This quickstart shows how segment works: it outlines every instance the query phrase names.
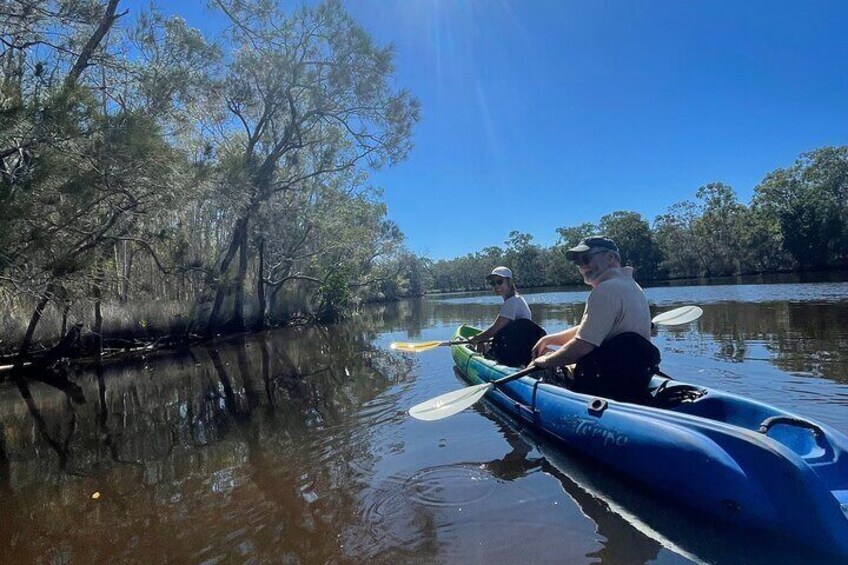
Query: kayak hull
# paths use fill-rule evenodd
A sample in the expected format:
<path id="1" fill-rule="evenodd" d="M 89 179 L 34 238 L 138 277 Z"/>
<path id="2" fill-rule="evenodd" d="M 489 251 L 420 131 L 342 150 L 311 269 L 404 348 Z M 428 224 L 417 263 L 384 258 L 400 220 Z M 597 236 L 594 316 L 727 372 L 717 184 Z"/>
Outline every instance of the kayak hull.
<path id="1" fill-rule="evenodd" d="M 726 522 L 754 529 L 770 531 L 795 539 L 822 553 L 848 556 L 848 437 L 828 427 L 762 403 L 719 391 L 655 377 L 652 383 L 652 400 L 645 404 L 623 403 L 577 393 L 556 385 L 545 383 L 531 375 L 507 383 L 488 392 L 486 398 L 513 418 L 610 467 L 615 472 L 683 505 Z M 454 345 L 451 352 L 459 372 L 472 384 L 491 382 L 519 370 L 495 363 L 463 345 Z M 454 337 L 466 339 L 480 330 L 462 325 Z"/>

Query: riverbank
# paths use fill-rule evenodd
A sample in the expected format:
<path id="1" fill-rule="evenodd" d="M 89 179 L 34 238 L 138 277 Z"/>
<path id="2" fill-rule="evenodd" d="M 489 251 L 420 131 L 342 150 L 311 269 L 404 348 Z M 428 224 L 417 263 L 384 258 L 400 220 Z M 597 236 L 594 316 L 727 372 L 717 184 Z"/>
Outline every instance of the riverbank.
<path id="1" fill-rule="evenodd" d="M 705 278 L 682 277 L 661 279 L 641 280 L 637 279 L 642 288 L 672 286 L 707 286 L 737 284 L 777 284 L 835 282 L 848 281 L 848 270 L 838 269 L 811 271 L 787 271 L 716 277 Z M 574 289 L 585 290 L 585 285 L 580 281 L 574 281 L 567 284 L 559 285 L 519 286 L 519 290 L 538 292 L 543 292 L 558 289 Z M 491 288 L 484 284 L 477 287 L 458 290 L 435 290 L 427 291 L 423 296 L 434 296 L 474 292 L 488 292 Z"/>

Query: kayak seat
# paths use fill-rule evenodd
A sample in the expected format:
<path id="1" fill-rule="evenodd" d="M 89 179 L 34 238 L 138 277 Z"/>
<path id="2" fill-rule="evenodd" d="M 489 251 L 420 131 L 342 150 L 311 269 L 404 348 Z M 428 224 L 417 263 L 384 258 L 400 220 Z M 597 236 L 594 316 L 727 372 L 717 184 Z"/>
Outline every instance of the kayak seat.
<path id="1" fill-rule="evenodd" d="M 677 384 L 669 386 L 670 380 L 666 380 L 654 390 L 646 403 L 654 407 L 667 409 L 679 406 L 682 404 L 690 404 L 702 398 L 706 393 L 704 390 L 692 385 L 684 384 Z"/>
<path id="2" fill-rule="evenodd" d="M 821 459 L 829 459 L 832 454 L 826 441 L 823 437 L 818 437 L 806 429 L 790 426 L 778 426 L 771 430 L 767 434 L 768 436 L 784 445 L 806 460 L 813 461 Z"/>
<path id="3" fill-rule="evenodd" d="M 703 394 L 699 398 L 687 403 L 682 403 L 674 410 L 748 429 L 754 431 L 759 431 L 762 422 L 775 414 L 774 410 L 762 405 L 742 404 L 720 396 L 710 396 Z"/>

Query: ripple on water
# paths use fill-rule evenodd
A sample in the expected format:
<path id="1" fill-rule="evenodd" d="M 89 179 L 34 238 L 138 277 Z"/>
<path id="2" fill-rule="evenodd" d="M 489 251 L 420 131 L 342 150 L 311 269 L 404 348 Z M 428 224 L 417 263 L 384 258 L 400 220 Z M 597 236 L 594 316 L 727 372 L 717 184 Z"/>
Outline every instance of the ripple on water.
<path id="1" fill-rule="evenodd" d="M 390 476 L 366 496 L 362 523 L 367 524 L 369 535 L 346 540 L 345 551 L 385 562 L 388 555 L 403 560 L 415 555 L 427 561 L 437 554 L 442 562 L 475 562 L 500 559 L 506 555 L 506 561 L 517 561 L 524 556 L 512 537 L 501 534 L 505 530 L 540 534 L 557 542 L 551 544 L 548 560 L 557 560 L 565 557 L 566 562 L 580 561 L 588 551 L 597 549 L 597 541 L 592 538 L 585 523 L 570 524 L 562 519 L 562 513 L 568 511 L 555 500 L 542 503 L 541 494 L 512 483 L 507 486 L 483 464 L 459 463 L 425 468 L 408 477 Z M 492 507 L 503 510 L 509 518 L 501 518 L 491 512 Z M 526 512 L 531 508 L 538 508 L 541 503 L 544 509 L 535 513 Z M 510 495 L 504 495 L 504 488 L 509 489 Z"/>
<path id="2" fill-rule="evenodd" d="M 481 502 L 493 494 L 496 485 L 496 481 L 483 466 L 471 464 L 455 464 L 431 467 L 423 469 L 407 479 L 403 485 L 403 494 L 411 503 L 433 507 L 452 507 L 467 506 Z"/>
<path id="3" fill-rule="evenodd" d="M 367 495 L 364 501 L 363 523 L 368 524 L 378 542 L 388 537 L 402 546 L 415 545 L 420 539 L 420 524 L 425 516 L 431 517 L 423 520 L 433 525 L 434 515 L 441 515 L 437 528 L 443 528 L 451 524 L 451 516 L 490 497 L 497 486 L 497 481 L 483 469 L 473 464 L 454 464 L 425 468 L 408 477 L 390 476 Z M 443 514 L 444 509 L 451 511 Z"/>

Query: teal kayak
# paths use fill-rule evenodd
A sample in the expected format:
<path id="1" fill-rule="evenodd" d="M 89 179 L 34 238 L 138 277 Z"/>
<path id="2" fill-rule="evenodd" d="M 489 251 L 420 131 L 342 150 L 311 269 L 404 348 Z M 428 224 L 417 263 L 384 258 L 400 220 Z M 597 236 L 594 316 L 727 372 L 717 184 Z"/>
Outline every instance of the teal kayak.
<path id="1" fill-rule="evenodd" d="M 656 493 L 726 523 L 779 534 L 823 553 L 848 558 L 848 437 L 823 424 L 747 398 L 670 379 L 653 377 L 649 399 L 639 404 L 625 403 L 577 393 L 529 375 L 496 387 L 487 393 L 486 398 L 516 421 L 594 459 L 617 473 Z M 519 371 L 515 368 L 500 365 L 463 345 L 452 345 L 452 356 L 459 371 L 472 385 L 491 382 Z M 455 339 L 468 338 L 481 330 L 463 325 L 456 330 Z"/>

